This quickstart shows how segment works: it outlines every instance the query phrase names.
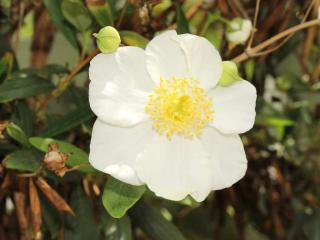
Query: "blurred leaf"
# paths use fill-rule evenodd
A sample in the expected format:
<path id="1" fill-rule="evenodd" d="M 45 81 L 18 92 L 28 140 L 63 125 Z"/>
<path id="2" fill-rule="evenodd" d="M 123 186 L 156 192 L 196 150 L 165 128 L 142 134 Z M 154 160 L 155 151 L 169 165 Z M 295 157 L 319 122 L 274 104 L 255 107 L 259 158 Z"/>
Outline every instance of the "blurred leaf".
<path id="1" fill-rule="evenodd" d="M 18 142 L 24 146 L 28 147 L 30 144 L 26 135 L 21 128 L 17 125 L 13 123 L 10 123 L 6 129 L 10 137 L 11 137 Z"/>
<path id="2" fill-rule="evenodd" d="M 17 170 L 34 172 L 39 168 L 41 163 L 40 164 L 41 155 L 37 152 L 31 149 L 25 149 L 21 150 L 18 150 L 8 155 L 4 163 L 6 168 L 11 169 Z"/>
<path id="3" fill-rule="evenodd" d="M 48 78 L 49 78 L 54 74 L 65 74 L 69 72 L 68 68 L 66 66 L 55 64 L 49 64 L 41 68 L 25 68 L 15 72 L 13 75 L 14 78 L 14 76 L 19 77 L 25 75 L 23 74 L 32 75 L 37 75 L 41 77 Z"/>
<path id="4" fill-rule="evenodd" d="M 296 123 L 292 120 L 287 118 L 282 117 L 268 116 L 260 114 L 256 118 L 256 124 L 261 125 L 265 125 L 279 127 L 285 127 L 292 126 Z"/>
<path id="5" fill-rule="evenodd" d="M 136 46 L 141 48 L 145 48 L 149 41 L 148 39 L 137 33 L 132 31 L 120 31 L 119 34 L 120 32 L 121 41 L 125 44 L 131 46 Z"/>
<path id="6" fill-rule="evenodd" d="M 98 239 L 98 230 L 94 215 L 93 214 L 92 205 L 90 201 L 83 191 L 80 184 L 75 187 L 70 200 L 70 205 L 75 212 L 75 216 L 70 215 L 66 216 L 66 224 L 64 234 L 64 239 L 71 240 L 79 240 Z"/>
<path id="7" fill-rule="evenodd" d="M 140 202 L 135 205 L 132 209 L 130 209 L 129 213 L 134 222 L 153 240 L 162 240 L 166 239 L 183 240 L 185 239 L 181 233 L 174 224 L 166 220 L 161 214 L 161 213 L 145 204 Z"/>
<path id="8" fill-rule="evenodd" d="M 51 237 L 51 239 L 56 239 L 59 233 L 59 231 L 61 227 L 62 222 L 61 221 L 59 212 L 58 212 L 45 196 L 43 196 L 42 192 L 39 191 L 40 198 L 41 202 L 42 214 L 43 222 L 47 230 L 49 230 Z"/>
<path id="9" fill-rule="evenodd" d="M 120 218 L 124 216 L 128 209 L 130 209 L 142 196 L 146 189 L 146 186 L 135 186 L 124 183 L 110 176 L 105 186 L 102 198 L 103 205 L 110 215 L 115 218 Z"/>
<path id="10" fill-rule="evenodd" d="M 319 229 L 320 223 L 320 210 L 318 209 L 316 209 L 314 213 L 312 215 L 305 219 L 303 230 L 304 230 L 308 240 L 319 240 L 320 238 L 320 227 Z"/>
<path id="11" fill-rule="evenodd" d="M 47 92 L 53 89 L 53 86 L 51 82 L 46 79 L 41 78 L 37 76 L 27 76 L 29 77 L 21 78 L 16 78 L 5 82 L 0 85 L 0 102 L 6 102 L 17 99 L 23 99 L 28 97 L 38 95 L 36 94 Z"/>
<path id="12" fill-rule="evenodd" d="M 190 33 L 189 24 L 181 7 L 179 4 L 176 4 L 176 13 L 177 33 L 180 34 L 186 33 Z"/>
<path id="13" fill-rule="evenodd" d="M 87 2 L 89 10 L 97 22 L 101 27 L 110 26 L 112 26 L 114 21 L 113 18 L 112 11 L 110 5 L 107 1 L 100 1 L 103 3 L 92 3 L 89 1 Z"/>
<path id="14" fill-rule="evenodd" d="M 109 240 L 132 240 L 132 234 L 130 218 L 126 215 L 119 219 L 113 218 L 107 214 L 106 213 L 107 217 L 106 222 L 106 226 L 104 227 L 105 231 L 106 238 Z"/>
<path id="15" fill-rule="evenodd" d="M 55 1 L 49 0 L 44 0 L 44 4 L 48 12 L 50 17 L 53 22 L 63 34 L 70 43 L 74 48 L 78 48 L 77 40 L 76 37 L 76 33 L 65 19 L 62 12 L 61 7 L 62 0 L 53 0 Z"/>
<path id="16" fill-rule="evenodd" d="M 157 17 L 159 16 L 172 6 L 172 1 L 170 0 L 161 0 L 163 1 L 159 1 L 161 2 L 157 4 L 152 8 L 152 16 Z"/>
<path id="17" fill-rule="evenodd" d="M 84 122 L 94 117 L 94 115 L 91 110 L 88 104 L 84 106 L 81 106 L 77 109 L 69 113 L 68 113 L 61 118 L 55 121 L 44 129 L 41 135 L 45 137 L 52 137 L 60 134 L 75 127 Z"/>
<path id="18" fill-rule="evenodd" d="M 249 81 L 251 81 L 253 79 L 255 67 L 255 60 L 251 59 L 251 60 L 245 62 L 244 66 L 246 79 Z"/>
<path id="19" fill-rule="evenodd" d="M 221 24 L 217 24 L 220 22 L 216 21 L 221 17 L 220 12 L 216 11 L 212 13 L 208 13 L 208 15 L 205 22 L 203 27 L 202 28 L 200 35 L 204 37 L 209 41 L 218 49 L 222 48 L 221 47 L 223 38 L 224 30 L 223 26 Z"/>
<path id="20" fill-rule="evenodd" d="M 95 171 L 91 166 L 89 163 L 88 158 L 88 154 L 79 148 L 69 143 L 62 141 L 49 138 L 34 137 L 30 137 L 32 138 L 29 138 L 29 142 L 36 148 L 41 151 L 46 152 L 48 151 L 48 147 L 50 144 L 57 143 L 60 151 L 66 154 L 68 154 L 69 157 L 67 163 L 66 161 L 66 165 L 71 167 L 76 166 L 81 166 L 78 170 L 78 171 L 87 172 L 95 172 Z"/>
<path id="21" fill-rule="evenodd" d="M 12 121 L 21 127 L 22 131 L 23 130 L 27 136 L 30 136 L 32 134 L 33 130 L 34 117 L 35 117 L 33 112 L 32 112 L 30 108 L 27 103 L 23 101 L 19 101 L 15 106 L 14 111 L 12 115 L 11 120 Z"/>
<path id="22" fill-rule="evenodd" d="M 63 0 L 61 6 L 63 14 L 68 21 L 73 25 L 80 31 L 83 32 L 87 30 L 90 26 L 92 21 L 89 13 L 82 1 L 78 0 Z"/>

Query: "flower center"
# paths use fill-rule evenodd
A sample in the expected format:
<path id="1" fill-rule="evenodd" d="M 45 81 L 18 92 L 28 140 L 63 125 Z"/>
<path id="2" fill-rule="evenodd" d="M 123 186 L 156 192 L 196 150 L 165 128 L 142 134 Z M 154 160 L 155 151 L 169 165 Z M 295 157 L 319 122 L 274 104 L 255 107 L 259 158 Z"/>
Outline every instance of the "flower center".
<path id="1" fill-rule="evenodd" d="M 194 136 L 200 136 L 205 125 L 212 120 L 213 111 L 211 110 L 212 106 L 212 100 L 201 86 L 199 81 L 193 78 L 183 77 L 185 78 L 178 77 L 174 77 L 168 80 L 162 77 L 161 76 L 160 83 L 155 88 L 153 93 L 149 96 L 149 100 L 145 109 L 153 121 L 153 127 L 159 134 L 165 134 L 168 139 L 171 139 L 172 135 L 175 134 L 180 135 L 191 140 Z"/>

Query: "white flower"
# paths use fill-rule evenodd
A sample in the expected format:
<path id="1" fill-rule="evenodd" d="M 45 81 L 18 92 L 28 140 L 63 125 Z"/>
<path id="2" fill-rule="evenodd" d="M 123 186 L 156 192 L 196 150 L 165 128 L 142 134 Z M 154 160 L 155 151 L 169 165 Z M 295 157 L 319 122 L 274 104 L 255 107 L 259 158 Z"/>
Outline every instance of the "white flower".
<path id="1" fill-rule="evenodd" d="M 229 24 L 226 32 L 226 36 L 228 41 L 235 44 L 242 44 L 246 42 L 250 35 L 252 30 L 252 23 L 249 19 L 234 18 Z"/>
<path id="2" fill-rule="evenodd" d="M 211 190 L 223 189 L 232 185 L 244 176 L 247 166 L 247 162 L 243 145 L 238 134 L 248 131 L 254 125 L 256 93 L 255 87 L 245 80 L 239 81 L 228 87 L 216 86 L 222 73 L 222 60 L 216 49 L 204 38 L 189 34 L 177 35 L 175 31 L 168 31 L 157 36 L 147 45 L 146 50 L 131 46 L 119 48 L 115 54 L 99 54 L 90 63 L 89 76 L 91 80 L 89 94 L 91 108 L 98 117 L 93 128 L 89 159 L 94 167 L 124 182 L 135 185 L 145 184 L 159 196 L 173 200 L 183 200 L 188 194 L 198 201 L 204 200 Z"/>

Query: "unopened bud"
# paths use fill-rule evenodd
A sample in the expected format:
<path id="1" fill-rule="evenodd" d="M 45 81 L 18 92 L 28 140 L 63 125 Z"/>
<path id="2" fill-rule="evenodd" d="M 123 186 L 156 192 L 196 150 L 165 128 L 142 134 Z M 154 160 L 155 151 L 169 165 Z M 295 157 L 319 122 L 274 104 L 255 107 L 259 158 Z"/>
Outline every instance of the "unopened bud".
<path id="1" fill-rule="evenodd" d="M 238 18 L 234 18 L 233 20 L 229 22 L 227 29 L 226 35 L 227 39 L 230 43 L 238 44 L 242 44 L 246 42 L 250 35 L 252 30 L 252 24 L 250 20 L 246 19 Z"/>
<path id="2" fill-rule="evenodd" d="M 117 30 L 114 28 L 110 26 L 109 26 L 102 28 L 98 33 L 94 33 L 93 36 L 96 37 L 99 50 L 103 53 L 111 53 L 116 51 L 121 41 L 120 36 Z"/>

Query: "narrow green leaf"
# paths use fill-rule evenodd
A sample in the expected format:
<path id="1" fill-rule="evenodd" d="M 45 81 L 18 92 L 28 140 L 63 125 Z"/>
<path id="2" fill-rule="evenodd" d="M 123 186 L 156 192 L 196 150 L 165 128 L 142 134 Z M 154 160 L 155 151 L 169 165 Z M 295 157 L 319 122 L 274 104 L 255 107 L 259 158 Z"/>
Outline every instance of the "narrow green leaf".
<path id="1" fill-rule="evenodd" d="M 31 145 L 30 144 L 26 135 L 22 129 L 17 125 L 13 123 L 10 123 L 6 129 L 9 136 L 18 142 L 22 145 L 27 147 Z"/>
<path id="2" fill-rule="evenodd" d="M 146 189 L 146 186 L 135 186 L 127 184 L 117 180 L 112 177 L 110 177 L 105 186 L 104 193 L 103 191 L 102 201 L 105 208 L 112 217 L 116 218 L 120 218 L 124 216 L 128 209 L 130 209 L 142 196 Z"/>
<path id="3" fill-rule="evenodd" d="M 148 39 L 137 33 L 132 31 L 120 31 L 120 36 L 123 43 L 130 46 L 136 46 L 141 48 L 145 48 L 149 41 Z"/>
<path id="4" fill-rule="evenodd" d="M 81 187 L 81 185 L 77 185 L 71 196 L 70 203 L 69 201 L 70 206 L 75 212 L 75 216 L 69 215 L 65 216 L 66 223 L 64 235 L 64 239 L 71 240 L 84 240 L 93 239 L 91 240 L 99 239 L 98 234 L 98 225 L 96 221 L 93 213 L 92 204 L 89 198 L 85 194 Z"/>
<path id="5" fill-rule="evenodd" d="M 81 167 L 77 170 L 84 172 L 95 172 L 94 168 L 92 168 L 88 160 L 88 154 L 79 148 L 69 143 L 62 141 L 49 138 L 33 137 L 29 138 L 29 140 L 32 146 L 43 152 L 47 152 L 48 151 L 48 147 L 49 145 L 54 143 L 58 144 L 59 148 L 60 151 L 66 154 L 68 154 L 69 157 L 67 163 L 66 161 L 66 165 L 71 167 L 76 166 L 83 166 L 85 167 Z"/>
<path id="6" fill-rule="evenodd" d="M 87 30 L 90 26 L 92 21 L 89 12 L 85 6 L 82 1 L 76 0 L 63 0 L 61 5 L 62 11 L 63 14 L 68 21 L 80 31 L 83 32 Z"/>
<path id="7" fill-rule="evenodd" d="M 48 126 L 47 127 L 42 133 L 41 135 L 45 137 L 52 137 L 60 134 L 75 127 L 84 122 L 94 117 L 94 115 L 90 109 L 89 105 L 84 105 L 86 106 L 81 106 L 77 109 L 65 115 L 64 116 Z"/>
<path id="8" fill-rule="evenodd" d="M 256 117 L 256 124 L 261 125 L 265 125 L 279 127 L 285 127 L 292 126 L 296 123 L 292 120 L 284 117 L 268 116 L 263 114 L 261 114 Z"/>
<path id="9" fill-rule="evenodd" d="M 19 77 L 22 74 L 33 75 L 37 75 L 41 77 L 48 78 L 49 78 L 54 74 L 65 74 L 69 72 L 69 71 L 66 66 L 55 64 L 49 64 L 41 68 L 28 68 L 22 69 L 13 73 L 13 77 L 15 76 Z"/>
<path id="10" fill-rule="evenodd" d="M 147 205 L 139 201 L 132 209 L 130 209 L 129 213 L 132 219 L 151 239 L 156 240 L 172 239 L 177 240 L 185 240 L 182 234 L 175 225 L 164 218 L 161 213 Z"/>
<path id="11" fill-rule="evenodd" d="M 6 102 L 17 99 L 23 99 L 32 96 L 34 96 L 40 93 L 48 92 L 48 91 L 53 89 L 53 85 L 52 84 L 49 80 L 41 78 L 37 76 L 27 76 L 29 77 L 21 78 L 15 78 L 11 80 L 9 80 L 5 82 L 0 85 L 0 102 Z"/>
<path id="12" fill-rule="evenodd" d="M 9 169 L 34 172 L 40 167 L 41 161 L 41 154 L 40 154 L 34 150 L 30 149 L 25 149 L 21 150 L 18 150 L 8 155 L 6 159 L 5 158 L 4 166 Z"/>
<path id="13" fill-rule="evenodd" d="M 62 0 L 53 0 L 55 1 L 49 0 L 44 0 L 44 4 L 47 10 L 52 21 L 63 34 L 70 43 L 74 48 L 78 48 L 77 40 L 76 37 L 76 33 L 72 27 L 66 20 L 62 14 L 61 5 Z"/>
<path id="14" fill-rule="evenodd" d="M 179 4 L 176 4 L 176 15 L 177 29 L 177 33 L 180 34 L 186 33 L 190 33 L 189 24 L 181 7 Z"/>

